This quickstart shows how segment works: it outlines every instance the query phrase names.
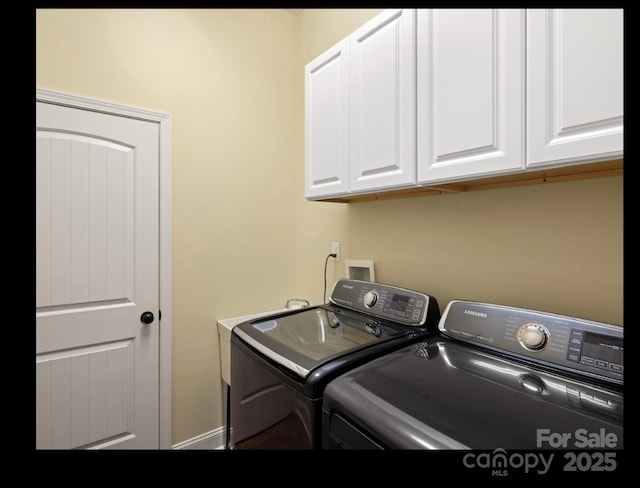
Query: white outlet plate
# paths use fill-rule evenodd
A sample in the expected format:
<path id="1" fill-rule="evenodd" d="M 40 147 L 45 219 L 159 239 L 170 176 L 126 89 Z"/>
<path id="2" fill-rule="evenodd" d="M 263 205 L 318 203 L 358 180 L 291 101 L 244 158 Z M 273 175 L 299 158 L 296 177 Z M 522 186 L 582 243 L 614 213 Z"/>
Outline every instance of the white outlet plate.
<path id="1" fill-rule="evenodd" d="M 337 256 L 331 259 L 336 262 L 340 262 L 340 243 L 338 242 L 332 242 L 331 249 L 331 254 L 335 254 Z"/>

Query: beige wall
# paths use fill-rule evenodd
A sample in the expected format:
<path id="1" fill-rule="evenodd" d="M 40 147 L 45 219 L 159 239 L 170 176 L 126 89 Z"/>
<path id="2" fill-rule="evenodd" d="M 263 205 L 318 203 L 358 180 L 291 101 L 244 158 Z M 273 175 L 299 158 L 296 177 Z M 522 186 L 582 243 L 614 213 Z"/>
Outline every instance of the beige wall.
<path id="1" fill-rule="evenodd" d="M 442 309 L 451 299 L 464 299 L 509 305 L 581 317 L 623 325 L 623 252 L 622 176 L 601 179 L 407 199 L 354 204 L 349 207 L 348 219 L 350 255 L 375 260 L 377 280 L 431 293 L 437 298 Z M 378 233 L 376 228 L 383 228 L 386 232 Z"/>
<path id="2" fill-rule="evenodd" d="M 304 199 L 304 65 L 380 11 L 376 10 L 306 10 L 297 16 L 282 10 L 37 10 L 36 15 L 36 86 L 172 114 L 173 338 L 173 444 L 185 441 L 223 426 L 216 320 L 281 307 L 288 297 L 299 296 L 318 304 L 323 298 L 323 267 L 332 241 L 341 241 L 343 258 L 375 260 L 377 280 L 432 293 L 443 306 L 453 297 L 530 307 L 622 324 L 623 230 L 621 177 L 451 195 L 351 204 L 309 202 Z M 328 264 L 328 287 L 344 273 L 344 261 Z"/>

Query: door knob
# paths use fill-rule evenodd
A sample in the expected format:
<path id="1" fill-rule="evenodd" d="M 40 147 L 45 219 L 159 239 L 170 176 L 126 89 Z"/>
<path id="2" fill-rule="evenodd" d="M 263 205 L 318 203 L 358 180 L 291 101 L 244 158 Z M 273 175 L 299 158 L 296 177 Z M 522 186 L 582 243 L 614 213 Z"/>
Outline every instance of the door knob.
<path id="1" fill-rule="evenodd" d="M 154 315 L 151 311 L 147 311 L 143 313 L 142 313 L 140 317 L 141 322 L 145 324 L 151 324 L 154 320 Z"/>

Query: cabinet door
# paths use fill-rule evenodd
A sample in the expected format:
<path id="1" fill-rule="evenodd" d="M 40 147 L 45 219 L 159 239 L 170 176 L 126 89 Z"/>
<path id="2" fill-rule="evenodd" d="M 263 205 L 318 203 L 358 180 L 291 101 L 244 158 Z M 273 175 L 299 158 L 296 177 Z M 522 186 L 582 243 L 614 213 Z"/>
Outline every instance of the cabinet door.
<path id="1" fill-rule="evenodd" d="M 350 191 L 357 192 L 412 185 L 416 183 L 415 153 L 415 14 L 414 10 L 403 10 L 391 9 L 383 12 L 354 32 L 350 37 L 351 74 L 350 103 Z"/>
<path id="2" fill-rule="evenodd" d="M 623 9 L 534 9 L 527 11 L 527 160 L 530 167 L 567 164 L 617 158 L 623 156 L 623 28 Z"/>
<path id="3" fill-rule="evenodd" d="M 306 197 L 311 199 L 348 193 L 349 161 L 349 43 L 345 39 L 305 66 L 305 165 Z"/>
<path id="4" fill-rule="evenodd" d="M 524 69 L 525 41 L 524 36 L 525 12 L 518 9 L 443 9 L 423 10 L 417 11 L 417 150 L 418 179 L 420 183 L 459 180 L 473 177 L 519 171 L 525 169 L 524 135 L 524 110 L 525 98 Z"/>

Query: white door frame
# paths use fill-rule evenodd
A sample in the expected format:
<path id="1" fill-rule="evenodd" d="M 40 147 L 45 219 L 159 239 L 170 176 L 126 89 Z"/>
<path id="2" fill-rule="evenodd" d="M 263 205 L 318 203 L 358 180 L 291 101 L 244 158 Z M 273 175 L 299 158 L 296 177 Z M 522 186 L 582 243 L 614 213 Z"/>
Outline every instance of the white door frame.
<path id="1" fill-rule="evenodd" d="M 171 234 L 171 114 L 159 112 L 97 100 L 45 89 L 36 89 L 36 102 L 43 102 L 157 123 L 159 127 L 159 270 L 159 302 L 161 314 L 159 365 L 159 443 L 160 449 L 172 449 L 172 374 L 171 349 L 172 327 Z"/>

